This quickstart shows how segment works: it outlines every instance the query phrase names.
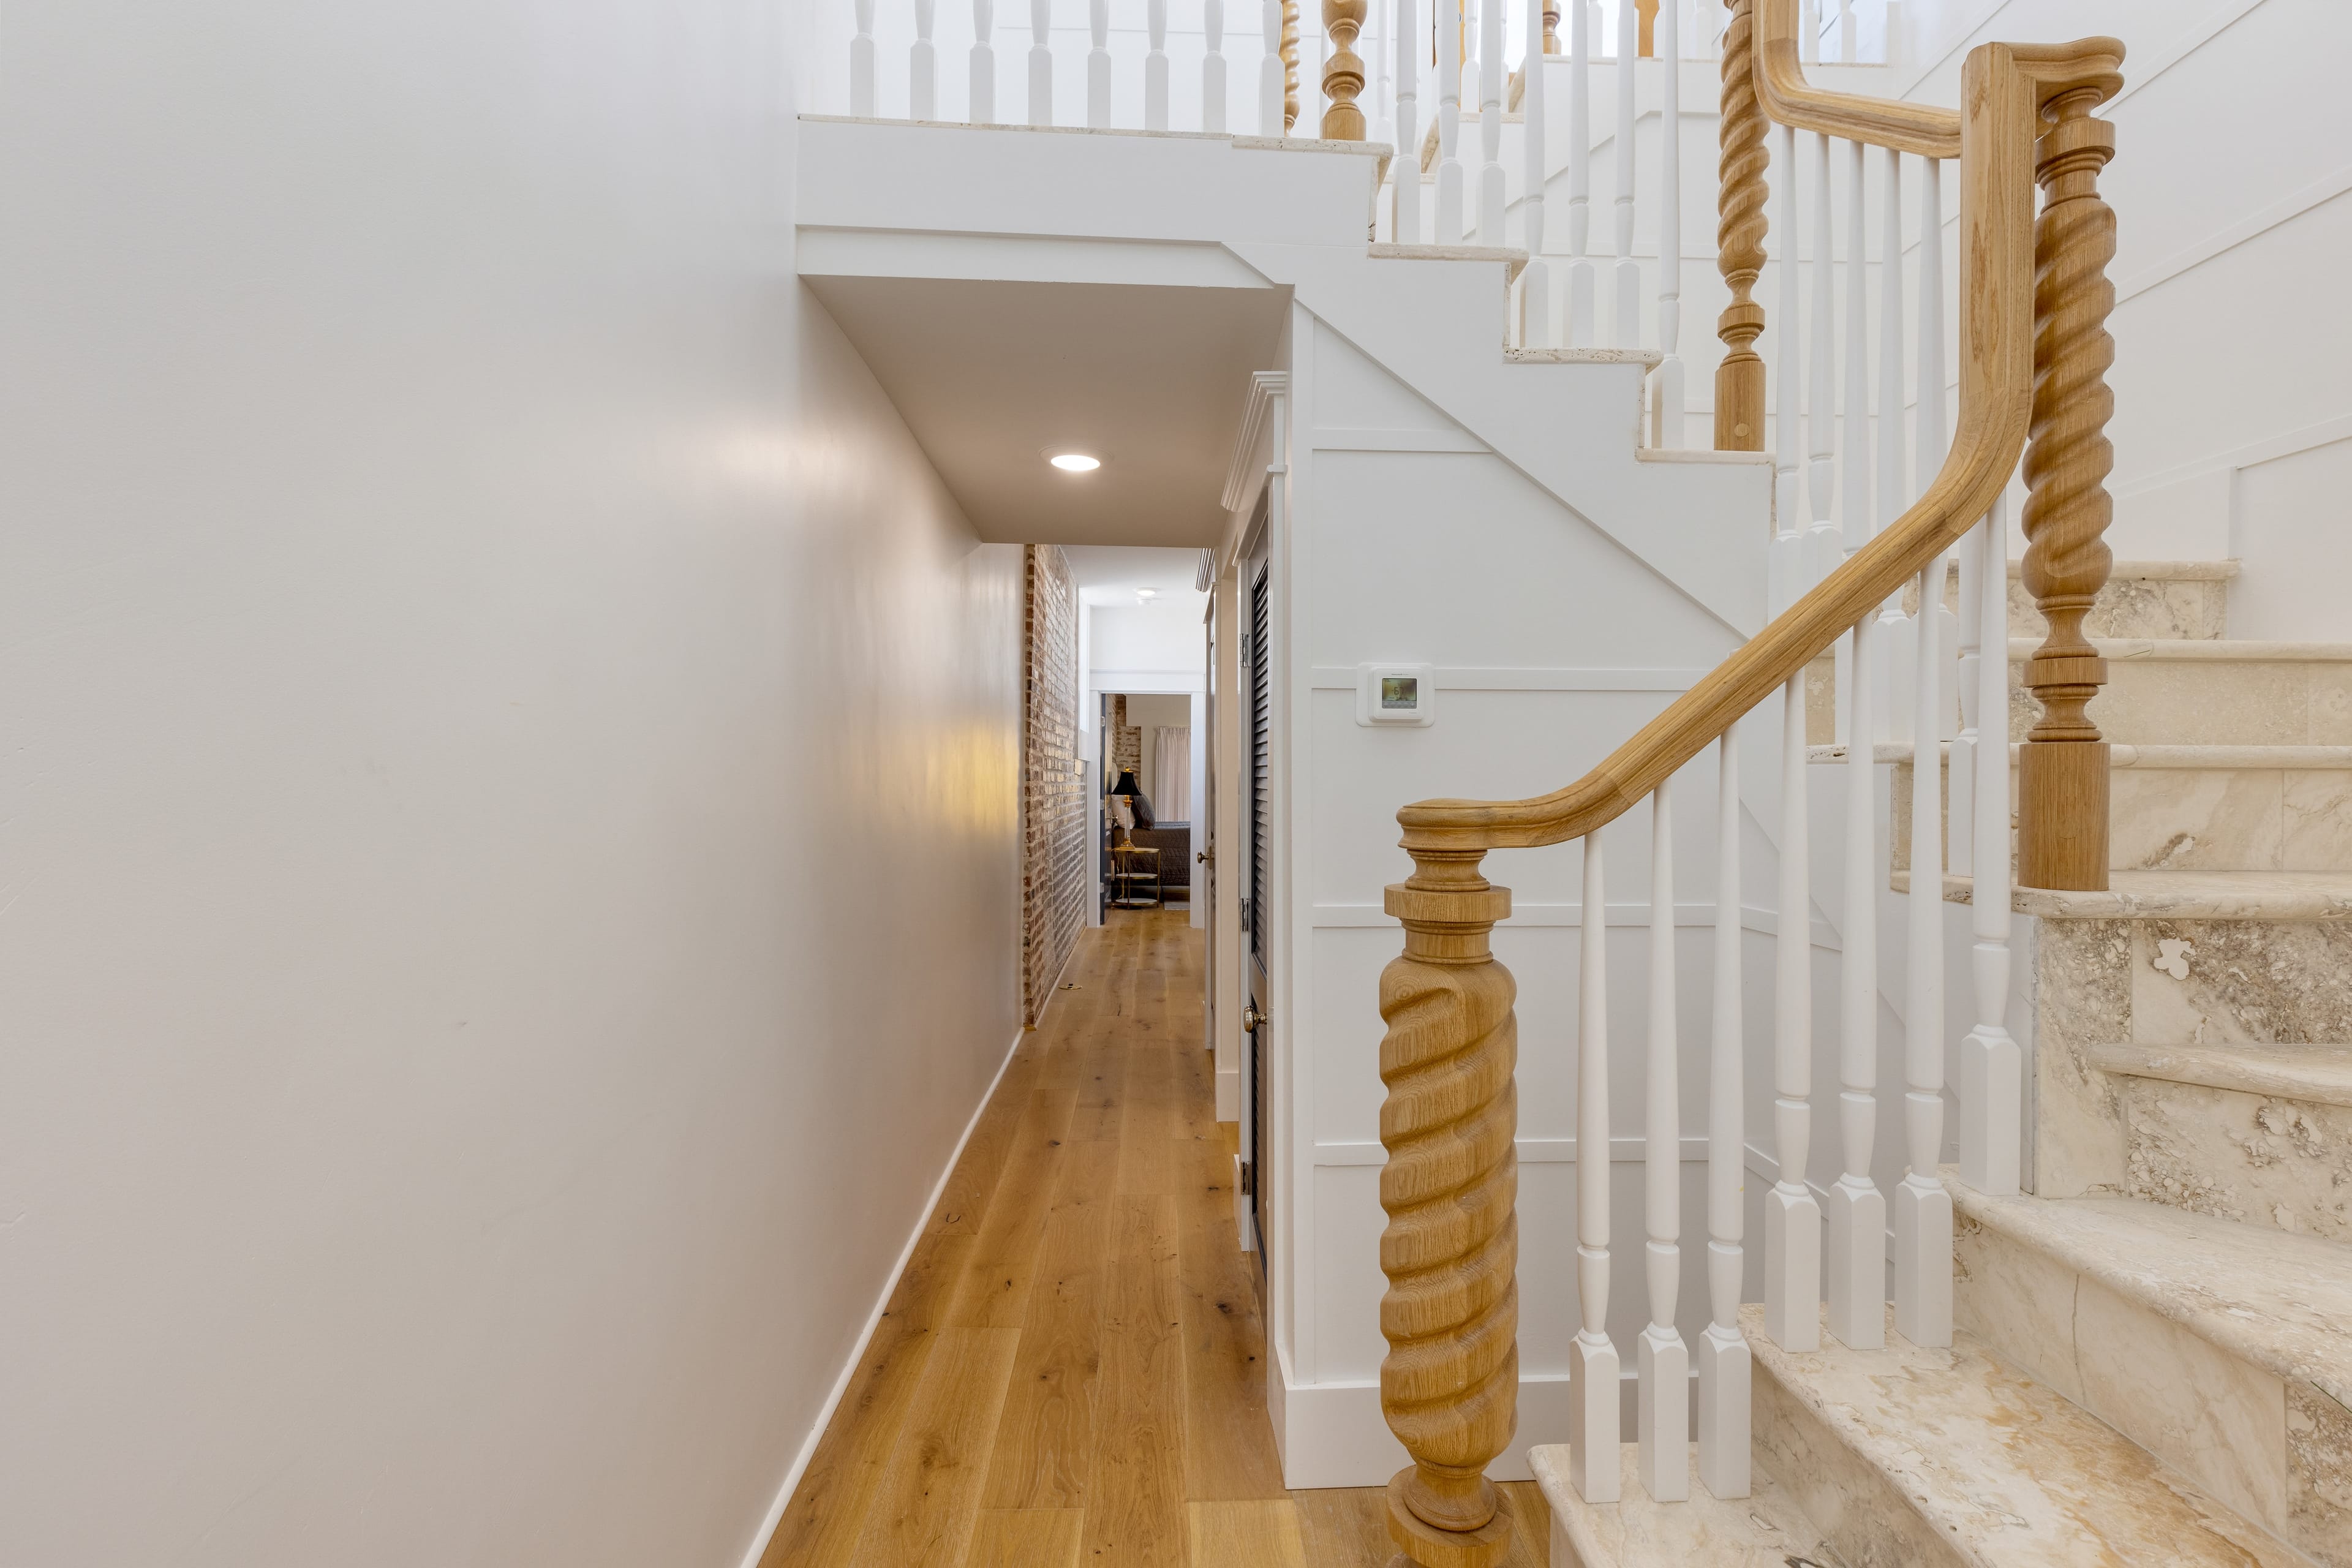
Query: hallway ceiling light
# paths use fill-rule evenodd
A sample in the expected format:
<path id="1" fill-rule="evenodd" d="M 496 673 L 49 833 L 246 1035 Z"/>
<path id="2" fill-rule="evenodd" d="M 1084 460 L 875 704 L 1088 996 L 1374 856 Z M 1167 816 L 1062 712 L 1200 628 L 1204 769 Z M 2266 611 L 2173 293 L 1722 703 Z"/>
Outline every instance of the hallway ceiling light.
<path id="1" fill-rule="evenodd" d="M 1158 595 L 1158 590 L 1146 587 L 1136 590 L 1139 599 L 1149 600 Z"/>
<path id="2" fill-rule="evenodd" d="M 1101 467 L 1099 458 L 1085 454 L 1072 452 L 1053 455 L 1048 459 L 1053 466 L 1067 472 L 1079 473 L 1089 472 Z"/>

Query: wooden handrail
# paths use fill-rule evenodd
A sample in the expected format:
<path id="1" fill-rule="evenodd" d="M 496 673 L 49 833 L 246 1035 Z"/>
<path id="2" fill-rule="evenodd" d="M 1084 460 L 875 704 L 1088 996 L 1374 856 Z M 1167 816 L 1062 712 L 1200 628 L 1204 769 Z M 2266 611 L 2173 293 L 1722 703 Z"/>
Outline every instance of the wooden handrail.
<path id="1" fill-rule="evenodd" d="M 1828 647 L 1872 606 L 1881 604 L 1974 525 L 2005 487 L 2026 442 L 2033 393 L 2036 141 L 2047 105 L 2060 97 L 2106 99 L 2120 89 L 2123 45 L 2111 37 L 2052 46 L 1983 45 L 1970 54 L 1964 68 L 1959 149 L 1962 193 L 1959 411 L 1955 440 L 1942 469 L 1925 495 L 1897 520 L 1576 784 L 1548 795 L 1517 801 L 1430 800 L 1400 810 L 1403 847 L 1419 858 L 1475 857 L 1491 848 L 1536 847 L 1581 837 L 1622 814 Z M 1792 0 L 1762 0 L 1760 58 L 1781 51 L 1794 58 Z M 1864 100 L 1822 93 L 1831 109 Z M 1855 123 L 1864 137 L 1885 134 L 1882 127 Z"/>
<path id="2" fill-rule="evenodd" d="M 1938 107 L 1817 89 L 1807 82 L 1801 58 L 1797 0 L 1755 0 L 1756 28 L 1755 88 L 1768 119 L 1785 125 L 1932 158 L 1949 159 L 1963 156 L 1961 114 Z M 2121 46 L 2105 38 L 2064 47 L 2075 49 L 2089 45 L 2113 45 L 2119 65 Z"/>

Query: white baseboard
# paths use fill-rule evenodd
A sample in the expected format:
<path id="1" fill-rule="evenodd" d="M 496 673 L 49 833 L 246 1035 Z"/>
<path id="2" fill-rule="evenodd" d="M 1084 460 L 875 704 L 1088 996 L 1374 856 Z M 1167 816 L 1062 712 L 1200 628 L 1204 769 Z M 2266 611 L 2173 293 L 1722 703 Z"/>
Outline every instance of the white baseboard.
<path id="1" fill-rule="evenodd" d="M 740 1567 L 758 1568 L 825 1430 L 846 1393 L 886 1311 L 889 1300 L 910 1261 L 961 1155 L 1028 1030 L 1018 1030 L 938 1176 L 853 1348 L 775 1495 Z"/>
<path id="2" fill-rule="evenodd" d="M 1219 1068 L 1215 1075 L 1215 1119 L 1222 1122 L 1238 1121 L 1240 1114 L 1241 1076 L 1239 1066 L 1229 1068 Z"/>
<path id="3" fill-rule="evenodd" d="M 1381 1487 L 1412 1460 L 1384 1423 L 1377 1381 L 1285 1386 L 1285 1373 L 1277 1369 L 1269 1380 L 1269 1406 L 1282 1456 L 1286 1486 L 1293 1489 Z M 1531 1447 L 1569 1441 L 1570 1379 L 1561 1373 L 1523 1376 L 1520 1385 L 1517 1431 L 1510 1446 L 1487 1467 L 1486 1475 L 1496 1480 L 1532 1480 L 1527 1452 Z M 1637 1380 L 1630 1367 L 1621 1376 L 1621 1430 L 1626 1441 L 1634 1436 Z M 1696 1431 L 1696 1375 L 1690 1379 L 1691 1421 Z"/>

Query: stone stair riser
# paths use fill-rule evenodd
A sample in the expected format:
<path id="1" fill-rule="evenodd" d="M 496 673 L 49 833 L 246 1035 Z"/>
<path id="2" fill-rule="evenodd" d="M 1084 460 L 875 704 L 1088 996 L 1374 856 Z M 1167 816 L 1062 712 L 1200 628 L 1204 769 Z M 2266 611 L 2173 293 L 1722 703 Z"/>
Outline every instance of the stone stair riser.
<path id="1" fill-rule="evenodd" d="M 2089 714 L 2109 742 L 2132 744 L 2290 745 L 2352 743 L 2352 662 L 2339 659 L 2179 658 L 2110 658 L 2108 684 L 2090 704 Z M 2011 660 L 2011 740 L 2021 742 L 2040 716 L 2039 704 L 2021 688 L 2022 663 Z"/>
<path id="2" fill-rule="evenodd" d="M 2183 1210 L 2352 1244 L 2352 1109 L 2210 1087 L 2113 1074 L 2120 1085 L 2125 1126 L 2126 1191 L 2132 1195 Z"/>

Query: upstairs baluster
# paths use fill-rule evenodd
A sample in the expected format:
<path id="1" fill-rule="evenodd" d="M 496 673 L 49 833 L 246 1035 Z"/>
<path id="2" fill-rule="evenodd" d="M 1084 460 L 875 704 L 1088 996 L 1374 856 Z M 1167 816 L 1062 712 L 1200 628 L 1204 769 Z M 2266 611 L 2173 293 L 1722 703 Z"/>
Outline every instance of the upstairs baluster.
<path id="1" fill-rule="evenodd" d="M 1708 1247 L 1706 1272 L 1711 1322 L 1699 1342 L 1697 1365 L 1697 1466 L 1700 1482 L 1717 1499 L 1744 1498 L 1750 1491 L 1750 1353 L 1737 1320 L 1744 1272 L 1745 1093 L 1742 969 L 1741 815 L 1737 723 L 1720 736 L 1717 856 L 1717 896 L 1714 928 L 1713 1000 L 1708 1089 Z"/>
<path id="2" fill-rule="evenodd" d="M 1362 141 L 1366 139 L 1366 118 L 1356 101 L 1364 85 L 1365 62 L 1354 47 L 1367 15 L 1367 0 L 1323 0 L 1322 16 L 1331 50 L 1321 78 L 1328 106 L 1321 121 L 1320 134 L 1327 140 Z"/>
<path id="3" fill-rule="evenodd" d="M 1391 163 L 1393 200 L 1392 238 L 1396 243 L 1415 244 L 1423 242 L 1424 232 L 1422 217 L 1421 129 L 1418 115 L 1418 37 L 1416 0 L 1396 0 L 1396 62 L 1397 77 L 1395 153 Z"/>
<path id="4" fill-rule="evenodd" d="M 1029 73 L 1029 124 L 1047 127 L 1054 122 L 1052 56 L 1050 51 L 1051 0 L 1030 0 L 1032 46 L 1028 53 Z"/>
<path id="5" fill-rule="evenodd" d="M 1810 522 L 1805 548 L 1805 588 L 1820 581 L 1842 561 L 1842 540 L 1833 519 L 1836 443 L 1836 393 L 1834 287 L 1830 137 L 1814 135 L 1816 208 L 1812 224 L 1812 279 L 1808 363 L 1806 425 L 1808 449 L 1806 484 Z"/>
<path id="6" fill-rule="evenodd" d="M 1616 42 L 1617 114 L 1614 144 L 1614 289 L 1612 347 L 1641 348 L 1640 314 L 1641 279 L 1633 250 L 1637 171 L 1635 150 L 1638 21 L 1635 0 L 1620 0 Z"/>
<path id="7" fill-rule="evenodd" d="M 1528 258 L 1521 278 L 1521 342 L 1528 348 L 1550 348 L 1554 342 L 1549 269 L 1542 254 L 1545 241 L 1547 153 L 1545 43 L 1546 12 L 1532 2 L 1527 7 L 1527 33 L 1522 90 L 1524 178 L 1523 243 Z"/>
<path id="8" fill-rule="evenodd" d="M 1588 0 L 1567 0 L 1573 7 L 1570 18 L 1570 64 L 1569 105 L 1568 226 L 1570 260 L 1568 267 L 1567 346 L 1580 348 L 1596 346 L 1596 284 L 1590 251 L 1591 133 L 1591 85 L 1592 8 Z"/>
<path id="9" fill-rule="evenodd" d="M 1167 0 L 1147 0 L 1147 22 L 1149 43 L 1144 69 L 1145 102 L 1145 130 L 1167 131 L 1170 121 L 1170 63 L 1166 49 L 1167 24 Z"/>
<path id="10" fill-rule="evenodd" d="M 1284 15 L 1282 0 L 1261 0 L 1262 24 L 1265 49 L 1260 69 L 1259 93 L 1260 135 L 1278 139 L 1286 134 L 1285 108 L 1285 63 L 1282 54 Z"/>
<path id="11" fill-rule="evenodd" d="M 1375 0 L 1368 23 L 1364 52 L 1376 74 L 1373 88 L 1373 120 L 1370 139 L 1397 148 L 1401 158 L 1403 149 L 1394 136 L 1393 83 L 1391 71 L 1394 50 L 1381 46 L 1389 39 L 1381 30 L 1383 19 L 1392 31 L 1394 25 L 1394 11 L 1381 0 Z"/>
<path id="12" fill-rule="evenodd" d="M 1682 271 L 1680 224 L 1680 163 L 1682 154 L 1678 58 L 1680 29 L 1678 0 L 1669 0 L 1659 18 L 1659 47 L 1663 61 L 1661 81 L 1661 174 L 1659 193 L 1659 227 L 1658 345 L 1664 357 L 1654 375 L 1653 442 L 1661 448 L 1680 448 L 1685 440 L 1685 368 L 1678 354 Z"/>
<path id="13" fill-rule="evenodd" d="M 1111 59 L 1108 47 L 1109 14 L 1108 0 L 1089 0 L 1090 48 L 1087 58 L 1087 126 L 1094 129 L 1108 128 L 1110 124 L 1112 79 Z"/>
<path id="14" fill-rule="evenodd" d="M 938 120 L 936 51 L 932 37 L 936 0 L 914 0 L 918 35 L 910 51 L 910 118 L 920 122 Z"/>
<path id="15" fill-rule="evenodd" d="M 1846 152 L 1848 202 L 1846 228 L 1844 390 L 1842 426 L 1842 541 L 1844 551 L 1860 548 L 1874 534 L 1870 415 L 1865 148 L 1859 141 L 1843 142 Z M 1893 521 L 1891 512 L 1879 522 Z"/>
<path id="16" fill-rule="evenodd" d="M 1784 611 L 1810 586 L 1806 572 L 1806 542 L 1801 504 L 1801 345 L 1800 267 L 1794 241 L 1800 215 L 1794 130 L 1785 125 L 1777 128 L 1779 211 L 1785 248 L 1779 266 L 1779 313 L 1773 323 L 1773 347 L 1778 374 L 1772 377 L 1774 395 L 1775 510 L 1778 528 L 1774 558 L 1780 575 L 1780 592 L 1774 603 Z"/>
<path id="17" fill-rule="evenodd" d="M 850 111 L 853 117 L 870 118 L 876 115 L 877 80 L 877 46 L 873 32 L 875 8 L 874 0 L 855 0 L 856 32 L 851 47 Z"/>
<path id="18" fill-rule="evenodd" d="M 1478 237 L 1482 245 L 1499 247 L 1506 243 L 1506 176 L 1501 159 L 1505 89 L 1505 7 L 1502 0 L 1485 0 L 1479 14 L 1480 54 L 1478 64 L 1482 163 L 1478 206 Z"/>
<path id="19" fill-rule="evenodd" d="M 1226 93 L 1226 62 L 1222 53 L 1224 18 L 1223 0 L 1204 0 L 1203 11 L 1204 55 L 1202 65 L 1202 130 L 1212 134 L 1225 132 L 1227 121 Z"/>
<path id="20" fill-rule="evenodd" d="M 1439 17 L 1439 163 L 1436 198 L 1436 242 L 1443 245 L 1460 245 L 1465 237 L 1465 174 L 1458 158 L 1460 100 L 1463 69 L 1460 58 L 1462 32 L 1458 26 L 1460 0 L 1444 0 Z"/>
<path id="21" fill-rule="evenodd" d="M 1675 955 L 1675 919 L 1672 844 L 1671 779 L 1660 783 L 1653 793 L 1653 838 L 1645 1102 L 1644 1210 L 1647 1237 L 1644 1261 L 1650 1319 L 1637 1347 L 1637 1431 L 1639 1472 L 1643 1488 L 1655 1501 L 1681 1501 L 1689 1498 L 1689 1353 L 1675 1326 L 1680 1275 L 1680 1128 Z"/>
<path id="22" fill-rule="evenodd" d="M 969 121 L 976 125 L 995 122 L 996 62 L 992 42 L 994 0 L 973 0 L 974 41 L 970 53 L 970 95 Z"/>

